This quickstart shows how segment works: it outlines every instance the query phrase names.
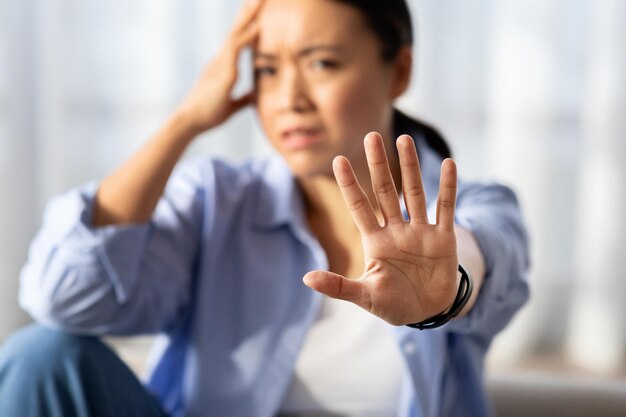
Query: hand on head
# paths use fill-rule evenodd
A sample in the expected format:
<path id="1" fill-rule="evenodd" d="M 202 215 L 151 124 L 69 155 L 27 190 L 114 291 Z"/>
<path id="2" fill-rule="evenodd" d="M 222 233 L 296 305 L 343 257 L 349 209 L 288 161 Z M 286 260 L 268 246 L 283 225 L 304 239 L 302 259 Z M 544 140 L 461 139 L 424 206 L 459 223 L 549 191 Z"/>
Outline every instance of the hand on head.
<path id="1" fill-rule="evenodd" d="M 218 55 L 205 67 L 201 75 L 178 109 L 177 114 L 190 125 L 195 132 L 199 133 L 218 126 L 224 122 L 234 113 L 253 102 L 254 94 L 250 92 L 236 99 L 232 98 L 232 91 L 238 79 L 238 59 L 241 53 L 246 47 L 250 47 L 258 36 L 259 30 L 257 17 L 262 7 L 263 0 L 248 0 L 244 5 Z"/>

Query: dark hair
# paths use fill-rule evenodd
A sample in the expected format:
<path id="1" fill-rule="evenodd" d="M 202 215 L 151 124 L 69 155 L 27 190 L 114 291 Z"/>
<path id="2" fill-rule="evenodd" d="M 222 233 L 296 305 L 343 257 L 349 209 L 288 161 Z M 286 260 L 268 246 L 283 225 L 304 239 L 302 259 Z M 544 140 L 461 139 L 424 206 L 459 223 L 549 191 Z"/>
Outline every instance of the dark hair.
<path id="1" fill-rule="evenodd" d="M 333 0 L 358 9 L 362 13 L 370 27 L 380 40 L 382 44 L 382 58 L 386 61 L 392 61 L 397 55 L 401 47 L 413 44 L 413 28 L 410 13 L 407 4 L 405 0 Z"/>
<path id="2" fill-rule="evenodd" d="M 439 131 L 430 125 L 411 117 L 396 109 L 394 109 L 394 120 L 393 124 L 396 137 L 404 133 L 409 133 L 418 132 L 425 140 L 430 147 L 434 150 L 443 158 L 451 158 L 452 154 L 448 144 L 439 132 Z"/>
<path id="3" fill-rule="evenodd" d="M 402 47 L 414 45 L 414 32 L 409 9 L 406 0 L 333 0 L 358 9 L 362 13 L 371 29 L 381 42 L 382 46 L 381 54 L 383 61 L 390 62 L 394 60 Z M 410 117 L 396 109 L 394 113 L 394 133 L 412 133 L 416 132 L 422 135 L 430 146 L 444 158 L 451 157 L 450 148 L 437 130 L 426 124 Z"/>

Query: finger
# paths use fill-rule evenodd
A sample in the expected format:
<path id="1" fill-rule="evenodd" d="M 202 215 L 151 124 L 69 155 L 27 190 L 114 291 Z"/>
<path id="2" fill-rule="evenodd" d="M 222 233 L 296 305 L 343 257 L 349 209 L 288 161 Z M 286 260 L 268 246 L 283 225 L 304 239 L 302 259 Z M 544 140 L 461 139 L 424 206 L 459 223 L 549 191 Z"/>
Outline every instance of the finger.
<path id="1" fill-rule="evenodd" d="M 313 271 L 306 274 L 303 279 L 304 284 L 313 289 L 332 298 L 339 299 L 352 302 L 369 311 L 371 307 L 371 297 L 367 286 L 358 280 L 349 279 L 335 273 L 324 271 Z"/>
<path id="2" fill-rule="evenodd" d="M 233 85 L 236 81 L 238 76 L 238 71 L 239 57 L 241 50 L 247 46 L 251 45 L 258 36 L 259 32 L 259 26 L 257 22 L 253 22 L 243 32 L 232 37 L 225 45 L 222 51 L 223 55 L 222 56 L 224 60 L 225 58 L 224 73 L 229 75 L 229 84 Z"/>
<path id="3" fill-rule="evenodd" d="M 437 225 L 441 228 L 447 231 L 454 231 L 454 219 L 456 200 L 457 176 L 457 171 L 455 162 L 451 159 L 448 158 L 442 162 L 438 201 L 437 208 Z"/>
<path id="4" fill-rule="evenodd" d="M 258 21 L 253 21 L 243 30 L 233 36 L 235 49 L 239 50 L 244 47 L 252 44 L 254 40 L 258 37 L 259 31 L 259 25 Z"/>
<path id="5" fill-rule="evenodd" d="M 402 188 L 407 209 L 411 222 L 421 224 L 428 223 L 425 193 L 421 175 L 419 161 L 413 139 L 408 135 L 401 135 L 396 142 L 398 151 L 402 178 Z"/>
<path id="6" fill-rule="evenodd" d="M 257 16 L 263 2 L 262 0 L 247 0 L 244 4 L 236 18 L 231 31 L 232 34 L 236 34 L 246 28 Z"/>
<path id="7" fill-rule="evenodd" d="M 361 234 L 366 235 L 380 228 L 380 226 L 369 201 L 358 181 L 347 158 L 338 155 L 333 161 L 333 169 L 335 177 L 345 202 Z"/>
<path id="8" fill-rule="evenodd" d="M 395 185 L 390 171 L 382 137 L 377 132 L 370 132 L 365 137 L 365 150 L 374 192 L 386 224 L 390 224 L 404 222 Z"/>

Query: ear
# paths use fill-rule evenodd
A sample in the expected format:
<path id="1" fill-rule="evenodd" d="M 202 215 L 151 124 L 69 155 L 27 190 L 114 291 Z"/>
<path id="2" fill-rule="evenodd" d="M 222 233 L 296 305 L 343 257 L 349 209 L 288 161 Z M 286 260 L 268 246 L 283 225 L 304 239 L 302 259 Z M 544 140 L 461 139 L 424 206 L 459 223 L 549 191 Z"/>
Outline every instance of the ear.
<path id="1" fill-rule="evenodd" d="M 412 46 L 403 46 L 399 51 L 394 63 L 393 62 L 394 70 L 391 92 L 392 99 L 395 99 L 402 95 L 408 88 L 410 82 L 412 70 L 413 57 Z"/>

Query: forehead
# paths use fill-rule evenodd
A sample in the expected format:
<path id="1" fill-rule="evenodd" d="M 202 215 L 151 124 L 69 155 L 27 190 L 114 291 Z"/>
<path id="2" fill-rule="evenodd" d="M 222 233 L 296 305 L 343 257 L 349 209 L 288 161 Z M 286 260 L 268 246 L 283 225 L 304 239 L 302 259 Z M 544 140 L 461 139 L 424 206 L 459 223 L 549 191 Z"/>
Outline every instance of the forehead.
<path id="1" fill-rule="evenodd" d="M 374 37 L 368 29 L 364 18 L 358 9 L 332 0 L 266 0 L 259 17 L 260 31 L 258 49 L 263 51 L 286 47 L 300 47 L 305 44 L 328 43 L 341 43 L 345 44 L 362 42 L 364 36 Z"/>

